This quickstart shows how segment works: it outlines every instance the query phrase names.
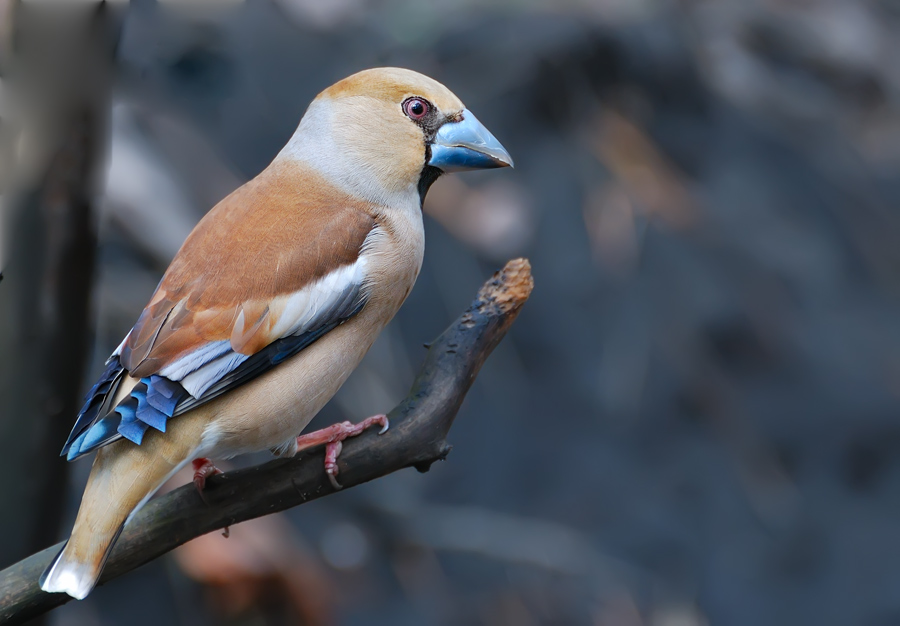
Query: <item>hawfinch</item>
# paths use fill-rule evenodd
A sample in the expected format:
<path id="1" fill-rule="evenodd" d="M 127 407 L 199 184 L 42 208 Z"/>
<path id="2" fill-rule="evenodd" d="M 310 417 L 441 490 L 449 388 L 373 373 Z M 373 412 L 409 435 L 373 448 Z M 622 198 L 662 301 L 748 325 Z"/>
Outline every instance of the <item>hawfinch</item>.
<path id="1" fill-rule="evenodd" d="M 341 440 L 375 423 L 388 427 L 383 415 L 355 425 L 346 422 L 309 435 L 297 436 L 346 380 L 410 292 L 422 265 L 424 237 L 421 207 L 428 188 L 443 172 L 512 166 L 510 155 L 453 93 L 435 80 L 406 69 L 385 68 L 362 71 L 327 88 L 313 100 L 290 140 L 265 170 L 220 202 L 200 221 L 178 252 L 136 324 L 108 360 L 105 371 L 90 391 L 62 452 L 70 460 L 98 450 L 69 541 L 40 578 L 41 589 L 83 599 L 92 590 L 123 526 L 167 479 L 192 460 L 198 489 L 215 468 L 209 461 L 267 449 L 288 455 L 308 446 L 326 443 L 326 470 L 333 481 Z"/>

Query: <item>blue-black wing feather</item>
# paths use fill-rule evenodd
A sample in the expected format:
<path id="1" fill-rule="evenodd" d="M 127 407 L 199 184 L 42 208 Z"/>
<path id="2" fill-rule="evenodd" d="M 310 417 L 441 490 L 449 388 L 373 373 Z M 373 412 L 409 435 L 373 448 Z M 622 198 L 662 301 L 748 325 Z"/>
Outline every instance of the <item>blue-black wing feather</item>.
<path id="1" fill-rule="evenodd" d="M 350 290 L 328 310 L 319 313 L 317 326 L 305 332 L 278 339 L 246 359 L 233 369 L 227 372 L 198 398 L 191 396 L 179 382 L 157 375 L 142 378 L 127 397 L 110 411 L 109 405 L 125 372 L 116 355 L 110 357 L 105 371 L 86 397 L 86 402 L 61 453 L 71 461 L 121 438 L 140 444 L 149 427 L 165 433 L 167 420 L 199 406 L 253 379 L 301 351 L 332 330 L 357 314 L 365 306 L 365 298 L 358 287 Z"/>

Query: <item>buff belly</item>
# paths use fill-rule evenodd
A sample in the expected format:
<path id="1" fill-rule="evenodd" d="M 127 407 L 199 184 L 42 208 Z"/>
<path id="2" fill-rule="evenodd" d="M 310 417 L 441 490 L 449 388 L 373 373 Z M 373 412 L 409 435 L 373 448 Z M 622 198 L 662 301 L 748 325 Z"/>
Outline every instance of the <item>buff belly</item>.
<path id="1" fill-rule="evenodd" d="M 338 327 L 316 342 L 284 363 L 244 385 L 241 394 L 229 394 L 197 409 L 179 419 L 197 420 L 207 423 L 199 439 L 196 456 L 220 459 L 281 447 L 297 436 L 340 388 L 371 346 L 380 328 L 373 332 L 374 316 L 361 314 L 356 320 Z"/>

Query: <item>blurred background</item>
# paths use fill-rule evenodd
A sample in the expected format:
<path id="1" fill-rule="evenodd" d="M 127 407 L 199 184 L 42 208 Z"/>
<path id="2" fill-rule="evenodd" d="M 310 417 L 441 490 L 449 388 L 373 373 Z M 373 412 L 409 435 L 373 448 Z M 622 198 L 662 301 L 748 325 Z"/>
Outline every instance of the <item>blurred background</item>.
<path id="1" fill-rule="evenodd" d="M 362 68 L 394 64 L 427 73 L 453 89 L 514 155 L 516 170 L 451 176 L 436 182 L 425 204 L 426 256 L 417 287 L 364 362 L 312 426 L 388 411 L 405 394 L 429 342 L 465 308 L 485 278 L 512 256 L 527 256 L 533 264 L 536 288 L 515 326 L 482 370 L 451 432 L 452 454 L 424 476 L 411 470 L 233 529 L 229 540 L 211 533 L 47 616 L 52 625 L 538 625 L 648 626 L 900 624 L 900 86 L 900 2 L 893 0 L 446 0 L 436 4 L 403 0 L 254 0 L 192 4 L 146 0 L 95 7 L 0 0 L 0 184 L 4 200 L 0 326 L 0 568 L 67 536 L 90 463 L 67 464 L 57 457 L 84 393 L 135 320 L 188 231 L 214 203 L 265 167 L 291 134 L 309 101 L 323 88 Z"/>

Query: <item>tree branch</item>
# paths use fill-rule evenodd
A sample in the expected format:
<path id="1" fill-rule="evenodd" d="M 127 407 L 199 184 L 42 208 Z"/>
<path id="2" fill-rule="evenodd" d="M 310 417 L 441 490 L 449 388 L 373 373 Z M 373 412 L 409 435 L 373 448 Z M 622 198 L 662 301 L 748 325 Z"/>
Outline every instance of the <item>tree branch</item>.
<path id="1" fill-rule="evenodd" d="M 460 405 L 484 361 L 506 333 L 533 288 L 529 261 L 515 258 L 483 285 L 472 305 L 431 345 L 408 396 L 389 413 L 391 429 L 381 437 L 370 431 L 346 441 L 339 462 L 339 479 L 346 489 L 410 466 L 425 472 L 434 461 L 444 459 L 452 448 L 445 440 Z M 122 532 L 99 584 L 122 575 L 200 535 L 253 518 L 286 509 L 334 492 L 323 471 L 324 447 L 295 458 L 275 460 L 262 465 L 218 475 L 208 479 L 205 504 L 191 483 L 148 503 Z M 19 624 L 70 600 L 69 595 L 43 593 L 38 586 L 38 577 L 63 545 L 59 544 L 31 556 L 0 572 L 0 624 Z"/>

